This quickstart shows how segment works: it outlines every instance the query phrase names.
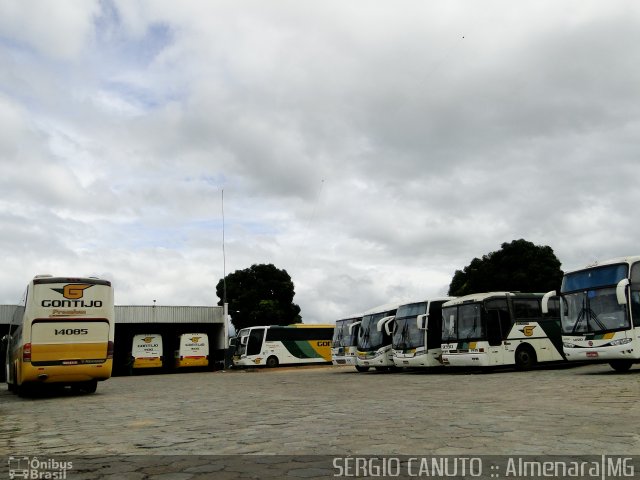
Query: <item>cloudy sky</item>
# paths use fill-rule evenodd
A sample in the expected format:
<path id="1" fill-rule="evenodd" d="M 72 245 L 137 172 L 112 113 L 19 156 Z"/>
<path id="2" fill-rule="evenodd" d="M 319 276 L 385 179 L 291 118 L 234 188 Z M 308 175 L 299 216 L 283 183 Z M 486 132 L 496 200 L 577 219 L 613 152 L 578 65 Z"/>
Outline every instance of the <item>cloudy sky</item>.
<path id="1" fill-rule="evenodd" d="M 216 305 L 215 285 L 223 275 L 223 206 L 227 274 L 255 263 L 272 263 L 291 274 L 304 322 L 325 322 L 384 303 L 410 301 L 445 293 L 455 270 L 519 237 L 554 249 L 565 270 L 615 256 L 639 254 L 640 141 L 640 3 L 632 1 L 360 1 L 352 0 L 268 1 L 0 0 L 0 303 L 15 303 L 31 277 L 40 273 L 103 276 L 114 281 L 117 304 Z"/>

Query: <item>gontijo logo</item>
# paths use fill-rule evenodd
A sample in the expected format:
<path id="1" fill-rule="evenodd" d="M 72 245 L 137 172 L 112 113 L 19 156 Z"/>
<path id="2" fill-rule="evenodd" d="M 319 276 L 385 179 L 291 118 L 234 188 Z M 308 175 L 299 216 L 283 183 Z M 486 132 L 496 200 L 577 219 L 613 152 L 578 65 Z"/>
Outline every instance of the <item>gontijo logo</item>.
<path id="1" fill-rule="evenodd" d="M 195 337 L 191 337 L 191 339 L 190 339 L 192 343 L 198 343 L 201 337 L 197 336 L 193 336 Z"/>
<path id="2" fill-rule="evenodd" d="M 89 308 L 99 308 L 103 306 L 103 300 L 95 300 L 87 301 L 83 300 L 85 290 L 93 286 L 92 284 L 68 284 L 61 288 L 51 288 L 51 290 L 60 294 L 66 299 L 64 300 L 43 299 L 41 303 L 41 307 L 51 308 L 49 307 L 60 308 L 80 307 Z"/>
<path id="3" fill-rule="evenodd" d="M 83 296 L 85 290 L 93 286 L 94 285 L 88 284 L 68 284 L 61 289 L 53 288 L 51 289 L 55 291 L 62 294 L 66 299 L 81 299 Z"/>
<path id="4" fill-rule="evenodd" d="M 150 336 L 148 337 L 143 338 L 143 341 L 148 344 L 152 342 L 152 341 L 155 337 Z"/>
<path id="5" fill-rule="evenodd" d="M 525 326 L 521 329 L 520 330 L 525 336 L 529 337 L 533 335 L 533 332 L 535 328 L 535 325 L 529 325 Z"/>

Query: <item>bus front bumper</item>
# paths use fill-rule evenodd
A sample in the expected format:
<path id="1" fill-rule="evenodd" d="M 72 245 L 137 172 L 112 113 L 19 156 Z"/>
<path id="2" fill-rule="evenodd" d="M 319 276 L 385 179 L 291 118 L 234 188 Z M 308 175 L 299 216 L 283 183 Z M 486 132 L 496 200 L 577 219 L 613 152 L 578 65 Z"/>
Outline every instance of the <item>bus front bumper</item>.
<path id="1" fill-rule="evenodd" d="M 408 368 L 421 367 L 435 367 L 442 366 L 441 356 L 440 352 L 426 352 L 422 351 L 414 354 L 404 354 L 400 352 L 394 352 L 393 357 L 393 362 L 395 366 Z"/>
<path id="2" fill-rule="evenodd" d="M 386 367 L 395 366 L 391 357 L 390 351 L 386 351 L 384 352 L 379 352 L 371 354 L 360 352 L 358 353 L 356 361 L 356 366 L 371 367 Z"/>
<path id="3" fill-rule="evenodd" d="M 615 360 L 621 360 L 638 361 L 640 358 L 640 351 L 633 348 L 632 343 L 624 345 L 612 346 L 600 346 L 570 347 L 564 346 L 563 350 L 568 361 L 580 361 L 607 362 Z"/>

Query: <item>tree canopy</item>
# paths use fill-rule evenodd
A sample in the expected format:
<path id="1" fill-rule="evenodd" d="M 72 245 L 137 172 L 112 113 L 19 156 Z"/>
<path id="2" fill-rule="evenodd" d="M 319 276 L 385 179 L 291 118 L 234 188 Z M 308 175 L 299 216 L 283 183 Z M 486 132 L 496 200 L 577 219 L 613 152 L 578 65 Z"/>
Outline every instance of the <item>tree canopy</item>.
<path id="1" fill-rule="evenodd" d="M 233 326 L 238 330 L 252 326 L 265 325 L 286 325 L 296 323 L 301 323 L 300 307 L 292 302 L 295 294 L 293 282 L 286 270 L 280 270 L 272 264 L 255 264 L 245 270 L 238 270 L 226 276 L 227 303 Z M 220 279 L 216 287 L 216 292 L 220 300 L 217 305 L 223 305 L 224 279 Z"/>
<path id="2" fill-rule="evenodd" d="M 552 248 L 548 246 L 538 246 L 521 238 L 508 243 L 503 243 L 500 250 L 484 255 L 481 259 L 475 258 L 462 270 L 456 271 L 449 287 L 449 295 L 460 296 L 475 293 L 495 291 L 545 292 L 559 288 L 563 274 L 560 268 L 561 264 L 555 255 Z"/>

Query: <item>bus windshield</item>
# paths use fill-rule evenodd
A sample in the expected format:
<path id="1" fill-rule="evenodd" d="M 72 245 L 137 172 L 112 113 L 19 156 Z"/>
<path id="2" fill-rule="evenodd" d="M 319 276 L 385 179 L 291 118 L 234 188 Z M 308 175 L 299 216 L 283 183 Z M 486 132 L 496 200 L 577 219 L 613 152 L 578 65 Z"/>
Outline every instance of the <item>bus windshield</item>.
<path id="1" fill-rule="evenodd" d="M 397 311 L 395 319 L 395 327 L 392 339 L 392 347 L 397 350 L 405 350 L 424 346 L 424 332 L 418 328 L 417 320 L 417 316 L 426 314 L 427 310 L 427 302 L 419 302 L 400 306 Z"/>
<path id="2" fill-rule="evenodd" d="M 377 326 L 378 321 L 387 316 L 388 316 L 388 312 L 376 313 L 378 314 L 367 315 L 363 317 L 358 338 L 358 348 L 364 350 L 375 350 L 385 345 L 385 336 L 384 329 L 378 331 Z"/>
<path id="3" fill-rule="evenodd" d="M 338 321 L 337 320 L 332 343 L 332 347 L 340 347 L 355 346 L 357 342 L 357 328 L 350 328 L 356 320 L 345 320 L 343 321 Z"/>
<path id="4" fill-rule="evenodd" d="M 406 318 L 397 319 L 395 329 L 393 334 L 392 343 L 393 348 L 397 350 L 405 350 L 424 346 L 424 332 L 417 327 L 417 317 L 404 317 Z"/>
<path id="5" fill-rule="evenodd" d="M 471 340 L 478 340 L 486 338 L 486 317 L 482 314 L 483 310 L 481 303 L 470 303 L 461 305 L 449 307 L 443 309 L 442 342 L 453 342 Z"/>
<path id="6" fill-rule="evenodd" d="M 600 333 L 630 328 L 630 321 L 625 306 L 618 304 L 615 287 L 583 291 L 565 295 L 564 299 L 567 305 L 566 314 L 562 316 L 562 329 L 564 334 Z"/>

